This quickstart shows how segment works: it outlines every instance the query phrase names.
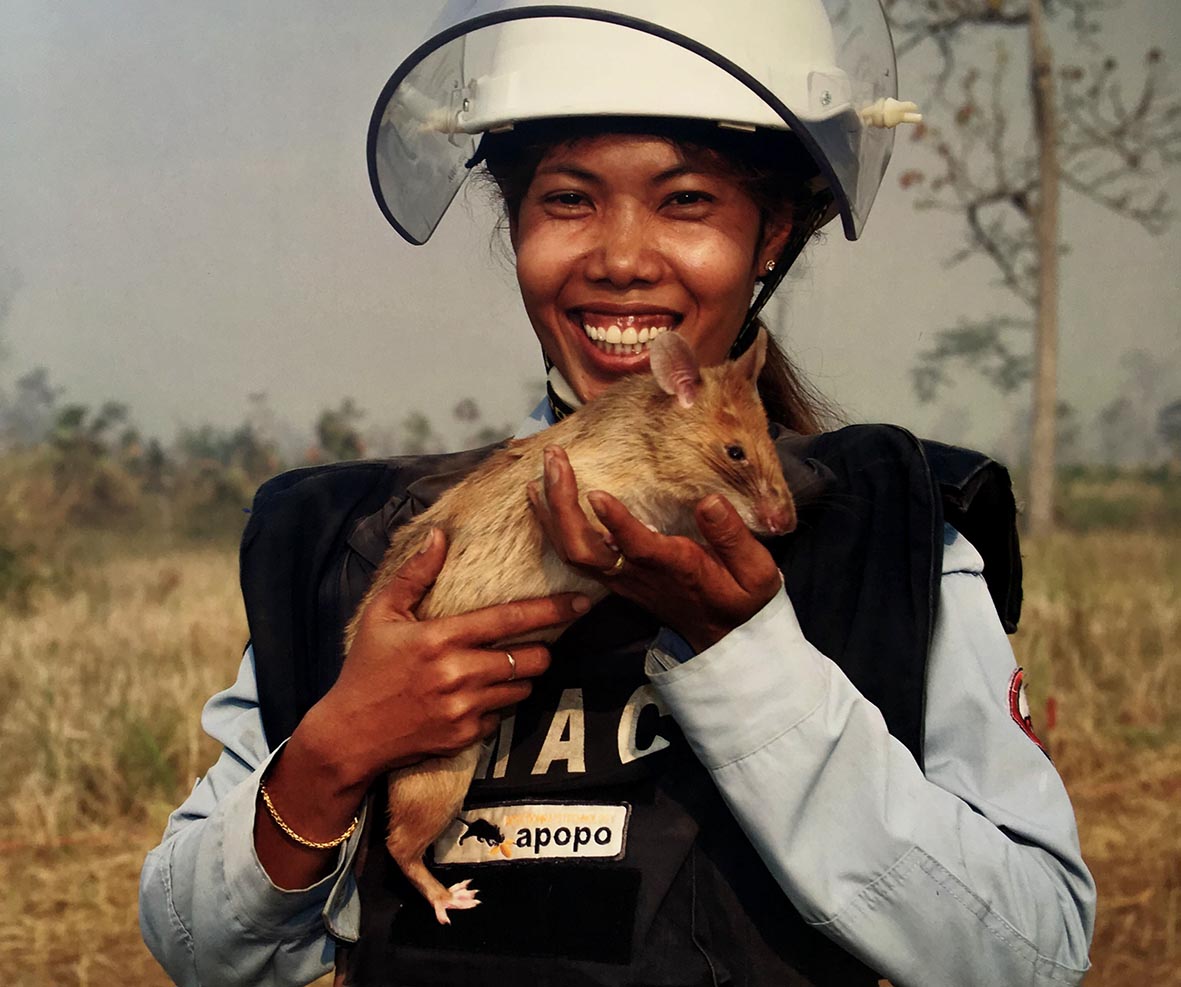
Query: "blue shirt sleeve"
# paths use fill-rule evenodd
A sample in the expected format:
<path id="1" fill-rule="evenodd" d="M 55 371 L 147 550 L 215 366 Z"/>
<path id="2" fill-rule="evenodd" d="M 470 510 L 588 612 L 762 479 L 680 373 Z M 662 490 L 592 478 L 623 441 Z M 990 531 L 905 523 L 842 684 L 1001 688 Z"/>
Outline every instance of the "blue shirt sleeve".
<path id="1" fill-rule="evenodd" d="M 1094 913 L 1095 887 L 1081 857 L 1073 811 L 1053 765 L 1012 719 L 1007 695 L 1015 661 L 983 581 L 981 558 L 963 537 L 955 537 L 946 550 L 939 611 L 928 669 L 925 775 L 902 744 L 889 735 L 879 710 L 860 694 L 840 669 L 806 641 L 784 591 L 747 623 L 698 656 L 679 663 L 684 645 L 666 636 L 649 655 L 650 678 L 774 876 L 807 921 L 895 983 L 975 985 L 1078 984 L 1086 969 Z"/>
<path id="2" fill-rule="evenodd" d="M 306 890 L 287 891 L 274 886 L 260 864 L 254 847 L 253 829 L 259 780 L 274 754 L 268 751 L 258 705 L 253 653 L 247 649 L 235 685 L 210 699 L 202 714 L 203 729 L 224 747 L 219 759 L 170 818 L 160 844 L 148 854 L 141 875 L 139 902 L 140 926 L 146 944 L 174 982 L 183 987 L 202 985 L 305 985 L 333 969 L 334 947 L 326 932 L 331 929 L 338 938 L 356 940 L 358 907 L 350 871 L 362 827 L 341 849 L 334 872 Z"/>

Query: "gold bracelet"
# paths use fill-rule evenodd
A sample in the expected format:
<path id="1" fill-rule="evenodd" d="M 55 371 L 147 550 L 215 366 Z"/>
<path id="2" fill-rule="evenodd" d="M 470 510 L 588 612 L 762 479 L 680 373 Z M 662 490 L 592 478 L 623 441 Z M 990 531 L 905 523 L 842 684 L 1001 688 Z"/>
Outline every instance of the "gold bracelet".
<path id="1" fill-rule="evenodd" d="M 309 840 L 296 833 L 282 818 L 273 804 L 264 782 L 260 780 L 259 791 L 266 807 L 271 817 L 275 823 L 287 836 L 300 845 L 314 849 L 323 850 L 337 847 L 349 838 L 356 829 L 359 823 L 359 817 L 355 816 L 346 830 L 339 836 L 332 840 L 325 842 L 318 842 Z"/>

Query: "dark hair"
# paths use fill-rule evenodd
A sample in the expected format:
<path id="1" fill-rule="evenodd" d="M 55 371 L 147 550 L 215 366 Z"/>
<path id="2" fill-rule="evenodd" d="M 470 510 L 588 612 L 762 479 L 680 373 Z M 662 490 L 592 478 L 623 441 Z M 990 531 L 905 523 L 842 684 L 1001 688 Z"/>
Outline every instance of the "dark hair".
<path id="1" fill-rule="evenodd" d="M 760 240 L 767 221 L 789 212 L 793 221 L 809 212 L 813 194 L 810 184 L 817 174 L 816 165 L 795 136 L 787 132 L 729 130 L 704 121 L 597 117 L 539 121 L 518 124 L 513 130 L 484 136 L 478 151 L 508 219 L 515 219 L 540 162 L 553 146 L 609 133 L 656 135 L 673 142 L 681 153 L 732 174 L 743 186 L 760 211 Z M 817 434 L 838 417 L 833 406 L 808 383 L 769 332 L 767 357 L 757 385 L 769 418 L 803 434 Z"/>

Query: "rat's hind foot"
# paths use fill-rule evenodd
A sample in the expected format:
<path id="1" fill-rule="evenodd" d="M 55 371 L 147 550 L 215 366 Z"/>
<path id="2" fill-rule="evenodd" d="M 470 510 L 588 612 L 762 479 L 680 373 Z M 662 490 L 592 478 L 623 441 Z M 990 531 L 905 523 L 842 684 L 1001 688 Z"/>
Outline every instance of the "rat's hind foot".
<path id="1" fill-rule="evenodd" d="M 443 900 L 437 900 L 433 903 L 436 917 L 440 924 L 449 925 L 451 920 L 447 914 L 447 909 L 465 910 L 474 908 L 481 903 L 476 896 L 479 890 L 469 888 L 470 878 L 454 885 L 447 889 L 449 897 Z"/>

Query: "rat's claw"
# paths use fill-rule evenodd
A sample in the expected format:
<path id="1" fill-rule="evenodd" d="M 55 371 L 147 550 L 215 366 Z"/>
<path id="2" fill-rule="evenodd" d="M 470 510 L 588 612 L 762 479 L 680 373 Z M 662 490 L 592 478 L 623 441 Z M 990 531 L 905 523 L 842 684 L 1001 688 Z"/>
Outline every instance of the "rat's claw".
<path id="1" fill-rule="evenodd" d="M 469 888 L 470 879 L 458 883 L 448 888 L 449 898 L 435 903 L 434 908 L 436 917 L 440 924 L 447 925 L 451 924 L 447 913 L 447 909 L 465 910 L 474 908 L 481 903 L 477 897 L 478 890 Z"/>

